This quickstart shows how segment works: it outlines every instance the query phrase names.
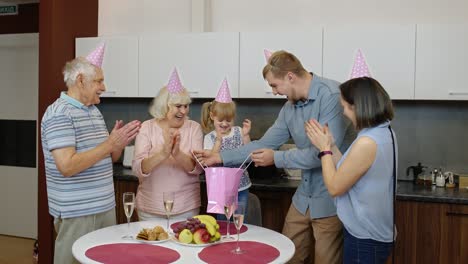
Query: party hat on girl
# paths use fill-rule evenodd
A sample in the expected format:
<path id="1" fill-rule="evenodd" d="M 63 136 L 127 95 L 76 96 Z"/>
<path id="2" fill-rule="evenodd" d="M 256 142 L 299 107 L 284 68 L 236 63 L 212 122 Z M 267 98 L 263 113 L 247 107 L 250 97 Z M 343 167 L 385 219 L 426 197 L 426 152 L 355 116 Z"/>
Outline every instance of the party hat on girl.
<path id="1" fill-rule="evenodd" d="M 264 54 L 266 62 L 268 63 L 269 59 L 271 56 L 273 52 L 269 50 L 265 49 L 264 50 Z"/>
<path id="2" fill-rule="evenodd" d="M 179 78 L 178 72 L 177 71 L 175 67 L 170 77 L 169 81 L 167 85 L 167 89 L 171 94 L 182 92 L 184 88 L 183 87 Z"/>
<path id="3" fill-rule="evenodd" d="M 226 78 L 225 77 L 218 91 L 215 101 L 222 103 L 228 103 L 232 102 L 232 98 L 231 97 L 229 88 L 228 83 Z"/>
<path id="4" fill-rule="evenodd" d="M 355 59 L 353 67 L 351 72 L 350 79 L 362 77 L 371 77 L 371 75 L 367 64 L 363 55 L 361 51 L 361 49 L 358 49 Z"/>
<path id="5" fill-rule="evenodd" d="M 101 44 L 96 47 L 96 49 L 91 52 L 86 58 L 89 62 L 95 66 L 100 68 L 102 65 L 105 47 L 106 46 L 105 42 L 102 42 Z"/>

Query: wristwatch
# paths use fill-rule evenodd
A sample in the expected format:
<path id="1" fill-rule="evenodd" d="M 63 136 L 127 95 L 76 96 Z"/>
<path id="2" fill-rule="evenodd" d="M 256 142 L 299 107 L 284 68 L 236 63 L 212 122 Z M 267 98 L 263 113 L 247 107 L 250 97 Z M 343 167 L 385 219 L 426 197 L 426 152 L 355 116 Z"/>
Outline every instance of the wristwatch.
<path id="1" fill-rule="evenodd" d="M 325 150 L 327 151 L 323 151 L 319 152 L 317 157 L 320 159 L 325 155 L 329 154 L 332 155 L 333 155 L 333 152 L 330 150 Z"/>

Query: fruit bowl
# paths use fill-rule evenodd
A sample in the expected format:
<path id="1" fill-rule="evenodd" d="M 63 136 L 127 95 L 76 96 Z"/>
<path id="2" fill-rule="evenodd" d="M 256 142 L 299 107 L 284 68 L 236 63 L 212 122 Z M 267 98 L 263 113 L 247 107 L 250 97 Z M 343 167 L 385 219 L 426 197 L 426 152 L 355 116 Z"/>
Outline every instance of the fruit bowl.
<path id="1" fill-rule="evenodd" d="M 214 244 L 214 243 L 219 241 L 221 237 L 219 230 L 219 225 L 214 217 L 207 215 L 196 215 L 196 216 L 189 218 L 185 221 L 180 222 L 170 225 L 174 233 L 173 240 L 177 243 L 184 245 L 191 246 L 201 246 L 201 247 Z"/>

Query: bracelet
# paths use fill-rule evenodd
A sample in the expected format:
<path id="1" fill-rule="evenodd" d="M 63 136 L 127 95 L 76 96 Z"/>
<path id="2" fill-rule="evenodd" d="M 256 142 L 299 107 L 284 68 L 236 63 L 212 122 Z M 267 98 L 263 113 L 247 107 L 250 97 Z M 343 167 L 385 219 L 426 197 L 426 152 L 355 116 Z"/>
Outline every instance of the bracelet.
<path id="1" fill-rule="evenodd" d="M 320 159 L 325 155 L 329 154 L 332 155 L 333 155 L 333 152 L 330 150 L 325 150 L 327 151 L 322 151 L 318 153 L 317 157 Z"/>

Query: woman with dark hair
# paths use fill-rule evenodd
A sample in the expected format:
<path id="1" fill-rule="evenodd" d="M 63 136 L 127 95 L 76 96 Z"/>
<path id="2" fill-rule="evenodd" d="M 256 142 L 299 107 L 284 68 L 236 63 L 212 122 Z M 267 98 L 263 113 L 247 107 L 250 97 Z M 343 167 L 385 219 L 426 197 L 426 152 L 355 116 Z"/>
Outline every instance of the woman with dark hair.
<path id="1" fill-rule="evenodd" d="M 344 109 L 344 115 L 351 120 L 354 126 L 359 133 L 356 139 L 344 154 L 335 146 L 333 136 L 326 125 L 322 125 L 316 120 L 310 120 L 305 126 L 307 135 L 314 146 L 319 148 L 324 181 L 329 193 L 335 198 L 337 209 L 337 214 L 344 226 L 344 263 L 384 263 L 390 254 L 394 239 L 394 202 L 396 159 L 396 151 L 397 147 L 393 132 L 390 126 L 390 122 L 393 118 L 393 108 L 391 100 L 387 93 L 377 80 L 369 77 L 360 77 L 348 81 L 340 85 L 341 95 L 341 103 Z"/>

